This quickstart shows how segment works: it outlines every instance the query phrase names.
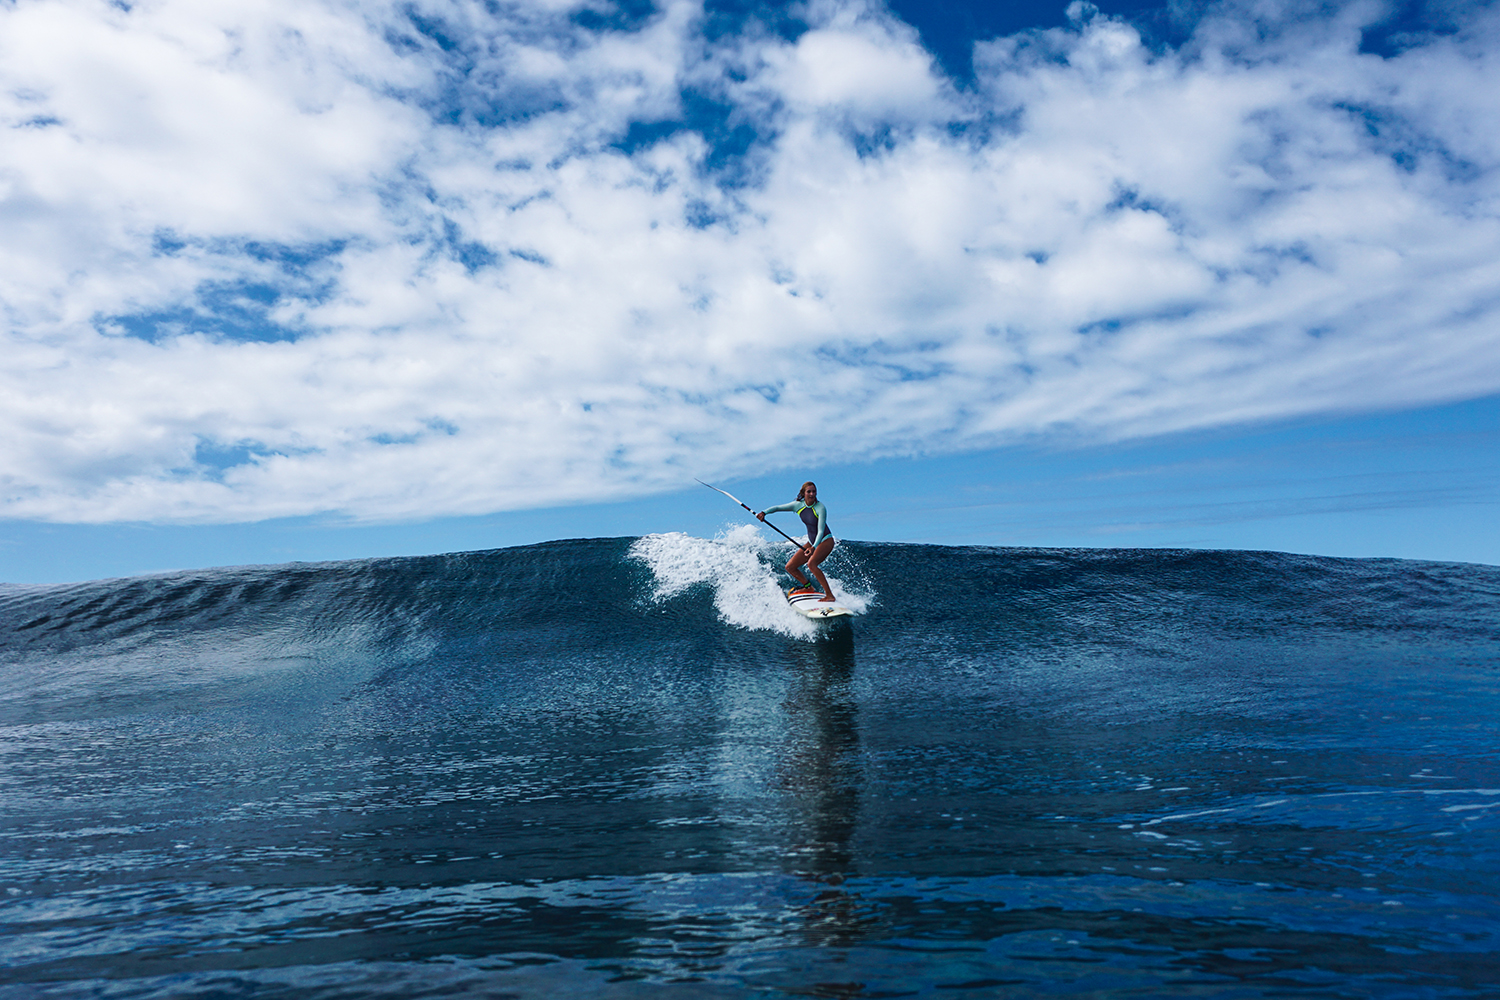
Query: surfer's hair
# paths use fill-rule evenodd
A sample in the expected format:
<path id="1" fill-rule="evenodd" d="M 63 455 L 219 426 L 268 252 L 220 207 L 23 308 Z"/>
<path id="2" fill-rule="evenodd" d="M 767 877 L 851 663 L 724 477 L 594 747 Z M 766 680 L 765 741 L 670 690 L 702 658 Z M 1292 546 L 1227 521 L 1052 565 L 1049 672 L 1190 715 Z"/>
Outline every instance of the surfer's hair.
<path id="1" fill-rule="evenodd" d="M 812 481 L 808 481 L 803 484 L 799 490 L 796 498 L 799 502 L 804 500 L 806 491 L 809 486 L 816 488 L 816 484 Z"/>

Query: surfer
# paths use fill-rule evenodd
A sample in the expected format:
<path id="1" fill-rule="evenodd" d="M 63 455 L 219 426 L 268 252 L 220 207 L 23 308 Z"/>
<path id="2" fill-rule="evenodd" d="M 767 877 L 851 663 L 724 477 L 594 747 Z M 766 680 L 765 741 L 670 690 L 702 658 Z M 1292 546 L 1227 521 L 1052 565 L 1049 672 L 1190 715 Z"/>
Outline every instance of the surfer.
<path id="1" fill-rule="evenodd" d="M 768 513 L 795 511 L 807 527 L 809 544 L 800 547 L 791 557 L 785 567 L 789 575 L 803 588 L 811 589 L 812 585 L 800 570 L 804 564 L 816 579 L 824 595 L 819 602 L 831 602 L 835 599 L 820 564 L 834 548 L 836 540 L 827 526 L 826 506 L 817 499 L 817 486 L 810 481 L 803 484 L 795 501 L 770 507 L 754 516 L 764 523 Z"/>

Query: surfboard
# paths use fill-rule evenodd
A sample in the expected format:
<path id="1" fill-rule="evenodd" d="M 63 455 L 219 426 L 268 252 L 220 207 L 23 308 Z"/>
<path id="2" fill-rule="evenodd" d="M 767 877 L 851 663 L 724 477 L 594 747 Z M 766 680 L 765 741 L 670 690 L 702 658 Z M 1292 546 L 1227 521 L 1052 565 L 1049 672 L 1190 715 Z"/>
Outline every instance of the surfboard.
<path id="1" fill-rule="evenodd" d="M 786 596 L 789 604 L 795 611 L 811 619 L 824 619 L 853 615 L 851 610 L 836 603 L 827 603 L 820 601 L 823 595 L 819 592 L 794 590 Z"/>

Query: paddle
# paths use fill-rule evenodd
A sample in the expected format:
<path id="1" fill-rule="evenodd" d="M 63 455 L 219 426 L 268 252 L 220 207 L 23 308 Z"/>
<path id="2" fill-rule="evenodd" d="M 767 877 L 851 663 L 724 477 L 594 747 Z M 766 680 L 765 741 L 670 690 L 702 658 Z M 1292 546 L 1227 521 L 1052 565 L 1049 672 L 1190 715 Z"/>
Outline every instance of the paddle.
<path id="1" fill-rule="evenodd" d="M 724 495 L 738 504 L 753 515 L 757 514 L 750 507 L 736 497 L 729 493 L 695 478 L 697 482 Z M 800 548 L 806 548 L 807 544 L 795 540 L 767 521 L 761 521 L 788 540 Z"/>

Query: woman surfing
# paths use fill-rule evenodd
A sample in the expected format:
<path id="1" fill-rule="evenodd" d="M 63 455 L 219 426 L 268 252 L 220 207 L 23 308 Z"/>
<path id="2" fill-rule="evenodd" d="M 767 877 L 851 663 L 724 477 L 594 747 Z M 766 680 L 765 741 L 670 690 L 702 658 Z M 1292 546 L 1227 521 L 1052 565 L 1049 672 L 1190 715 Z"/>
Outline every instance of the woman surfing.
<path id="1" fill-rule="evenodd" d="M 799 548 L 791 557 L 785 566 L 787 573 L 801 586 L 790 593 L 812 592 L 812 585 L 800 570 L 804 564 L 816 579 L 824 595 L 819 602 L 833 602 L 835 598 L 820 565 L 837 544 L 828 527 L 826 506 L 817 499 L 817 486 L 810 481 L 803 484 L 795 501 L 770 507 L 754 515 L 763 523 L 769 513 L 795 511 L 807 527 L 809 543 Z"/>

